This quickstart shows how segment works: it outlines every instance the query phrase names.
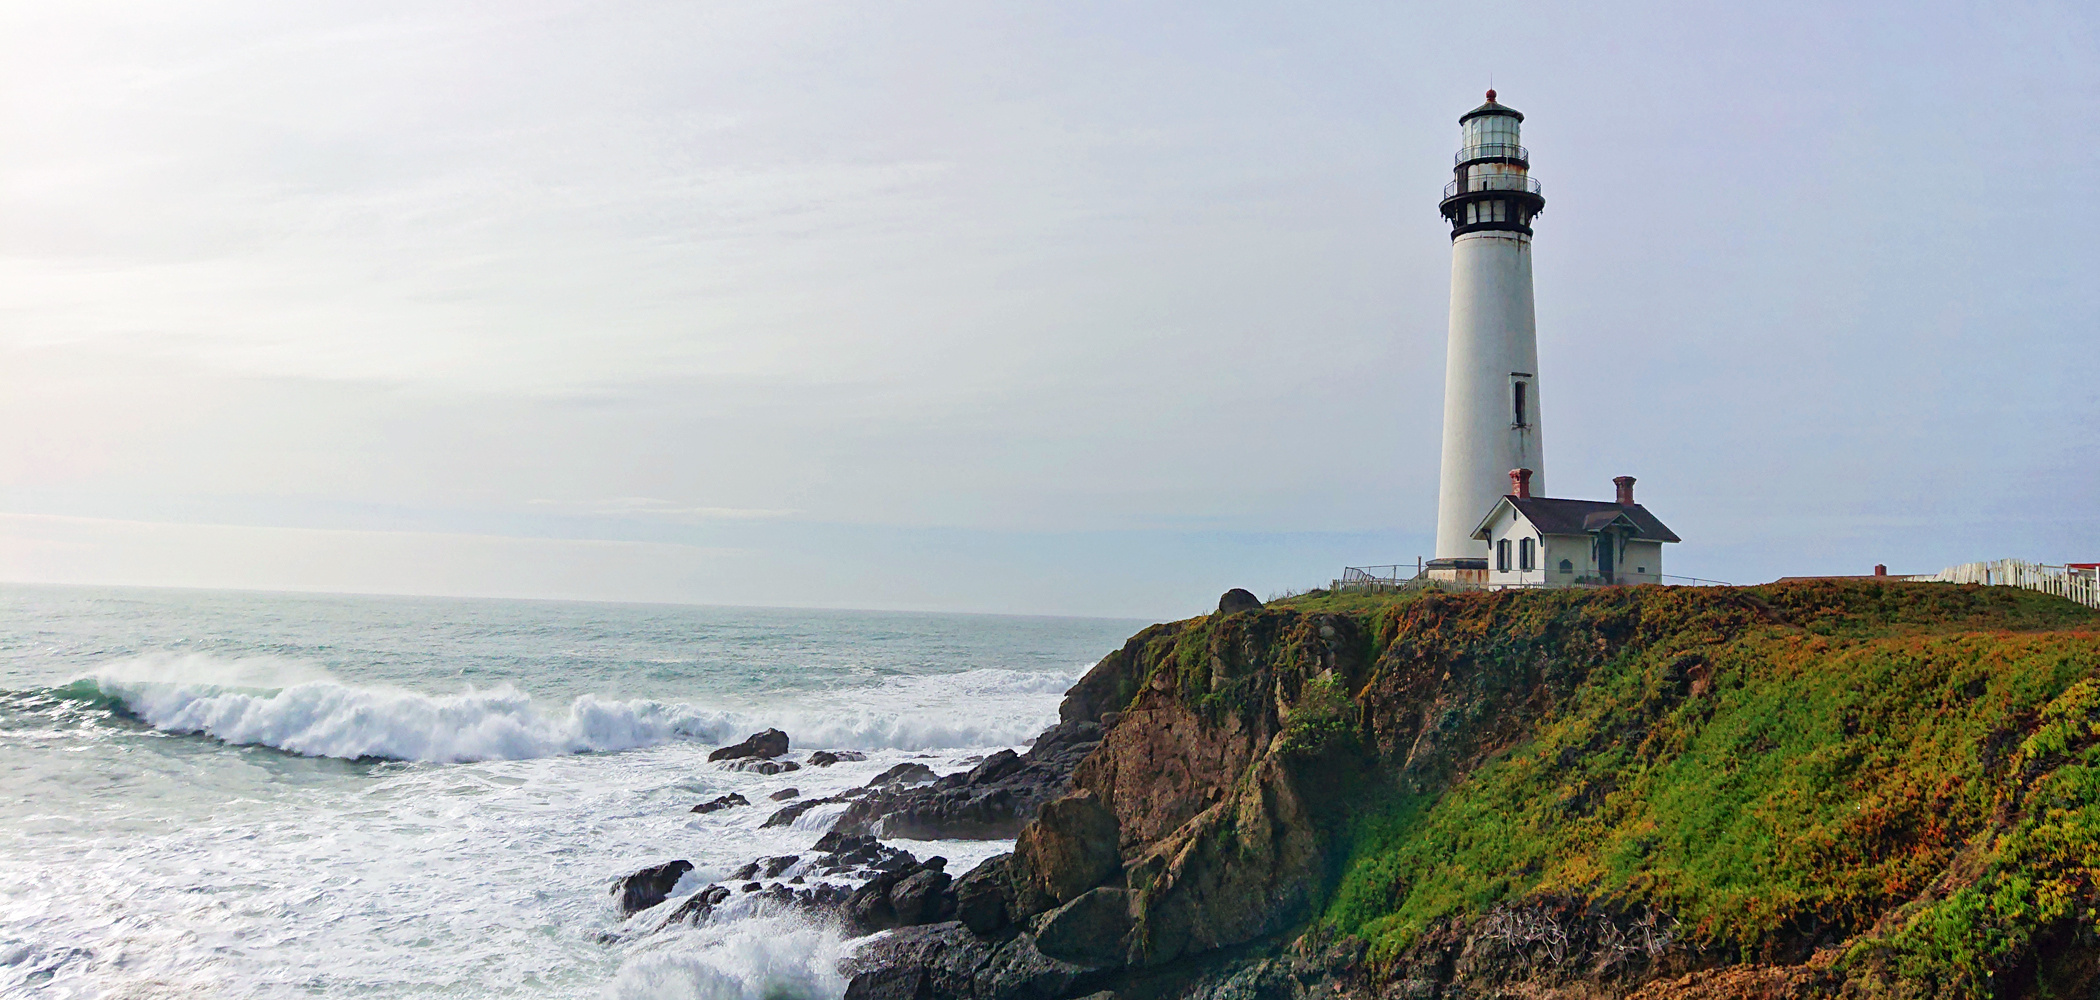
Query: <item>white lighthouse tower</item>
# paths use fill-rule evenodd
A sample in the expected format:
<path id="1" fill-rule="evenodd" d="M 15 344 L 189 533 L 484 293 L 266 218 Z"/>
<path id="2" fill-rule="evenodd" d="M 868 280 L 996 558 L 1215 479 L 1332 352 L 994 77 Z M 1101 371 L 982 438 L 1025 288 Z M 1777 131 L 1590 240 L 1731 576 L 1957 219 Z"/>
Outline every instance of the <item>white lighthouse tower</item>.
<path id="1" fill-rule="evenodd" d="M 1455 179 L 1445 188 L 1440 210 L 1452 225 L 1453 254 L 1438 521 L 1433 575 L 1485 581 L 1487 544 L 1474 538 L 1475 528 L 1507 491 L 1512 469 L 1530 469 L 1532 491 L 1545 495 L 1531 255 L 1532 223 L 1545 204 L 1539 184 L 1529 176 L 1528 151 L 1519 143 L 1522 113 L 1498 103 L 1491 89 L 1485 103 L 1460 117 L 1464 142 L 1455 159 Z"/>

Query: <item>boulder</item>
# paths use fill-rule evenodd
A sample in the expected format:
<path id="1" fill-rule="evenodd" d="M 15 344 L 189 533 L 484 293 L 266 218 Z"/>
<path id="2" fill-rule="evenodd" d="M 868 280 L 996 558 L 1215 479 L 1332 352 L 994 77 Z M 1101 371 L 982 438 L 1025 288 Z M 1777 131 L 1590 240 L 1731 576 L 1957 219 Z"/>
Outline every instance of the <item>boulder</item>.
<path id="1" fill-rule="evenodd" d="M 1253 594 L 1245 589 L 1235 588 L 1224 593 L 1220 598 L 1217 610 L 1217 614 L 1226 615 L 1246 611 L 1259 610 L 1264 604 Z"/>
<path id="2" fill-rule="evenodd" d="M 1044 804 L 1035 822 L 1024 828 L 1016 839 L 1013 865 L 1015 886 L 1022 912 L 1037 913 L 1070 901 L 1106 880 L 1121 868 L 1118 822 L 1113 812 L 1090 791 L 1083 790 Z"/>
<path id="3" fill-rule="evenodd" d="M 767 797 L 773 801 L 785 801 L 799 797 L 799 789 L 791 787 L 778 790 Z"/>
<path id="4" fill-rule="evenodd" d="M 834 797 L 824 797 L 796 801 L 776 811 L 762 824 L 761 828 L 790 827 L 801 815 L 818 806 L 845 801 Z M 776 794 L 776 799 L 781 797 Z"/>
<path id="5" fill-rule="evenodd" d="M 1127 938 L 1132 928 L 1131 893 L 1126 889 L 1101 886 L 1092 889 L 1045 915 L 1036 927 L 1036 946 L 1044 955 L 1087 967 L 1108 968 L 1124 965 L 1127 952 Z"/>
<path id="6" fill-rule="evenodd" d="M 889 768 L 868 783 L 867 787 L 874 788 L 891 785 L 906 784 L 921 784 L 935 781 L 937 777 L 930 767 L 922 763 L 914 762 L 904 762 Z"/>
<path id="7" fill-rule="evenodd" d="M 727 886 L 711 885 L 686 898 L 665 920 L 665 924 L 680 923 L 697 924 L 711 914 L 715 907 L 730 898 L 732 892 Z"/>
<path id="8" fill-rule="evenodd" d="M 1010 879 L 1011 854 L 1004 854 L 988 859 L 957 880 L 953 887 L 956 900 L 956 918 L 978 935 L 991 935 L 1007 925 L 1009 908 L 1013 894 Z"/>
<path id="9" fill-rule="evenodd" d="M 878 778 L 862 798 L 840 816 L 831 829 L 850 834 L 874 834 L 903 839 L 1003 839 L 1016 836 L 1043 804 L 1068 790 L 1073 770 L 1100 742 L 1102 729 L 1089 720 L 1057 724 L 1044 732 L 1024 755 L 1005 749 L 985 758 L 970 770 L 909 787 Z"/>
<path id="10" fill-rule="evenodd" d="M 942 921 L 953 917 L 955 906 L 954 896 L 948 892 L 952 878 L 938 869 L 925 867 L 898 882 L 889 894 L 892 911 L 898 926 L 908 926 Z"/>
<path id="11" fill-rule="evenodd" d="M 714 761 L 750 758 L 774 758 L 784 754 L 789 750 L 790 739 L 787 734 L 777 729 L 770 729 L 751 735 L 741 743 L 720 748 L 710 753 L 708 759 Z"/>
<path id="12" fill-rule="evenodd" d="M 612 891 L 617 898 L 622 918 L 662 903 L 681 878 L 695 866 L 682 858 L 636 872 L 616 882 Z"/>
<path id="13" fill-rule="evenodd" d="M 761 758 L 743 758 L 721 765 L 730 770 L 751 772 L 769 776 L 799 770 L 801 766 L 792 761 L 779 761 Z"/>
<path id="14" fill-rule="evenodd" d="M 820 750 L 810 755 L 808 762 L 813 766 L 827 767 L 843 761 L 866 761 L 866 754 L 857 751 L 843 750 Z"/>
<path id="15" fill-rule="evenodd" d="M 844 969 L 852 976 L 843 1000 L 1044 1000 L 1073 995 L 1092 970 L 1046 956 L 1035 948 L 1032 937 L 1022 934 L 987 940 L 979 937 L 960 924 L 953 921 L 900 929 L 862 947 Z"/>
<path id="16" fill-rule="evenodd" d="M 692 808 L 691 812 L 705 814 L 736 806 L 746 806 L 750 804 L 748 800 L 740 794 L 730 793 L 705 803 L 698 804 Z"/>

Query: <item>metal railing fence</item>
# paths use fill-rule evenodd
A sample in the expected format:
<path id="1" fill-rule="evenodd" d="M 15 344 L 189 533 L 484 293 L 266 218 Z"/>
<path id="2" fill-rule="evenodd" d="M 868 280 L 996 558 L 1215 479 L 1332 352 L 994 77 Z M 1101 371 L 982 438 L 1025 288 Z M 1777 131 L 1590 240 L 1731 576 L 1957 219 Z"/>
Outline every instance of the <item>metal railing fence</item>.
<path id="1" fill-rule="evenodd" d="M 1906 579 L 1917 582 L 1941 582 L 2012 586 L 2060 596 L 2100 610 L 2100 581 L 2091 576 L 2071 571 L 2065 566 L 2032 563 L 2016 559 L 1966 563 L 1951 567 L 1934 574 L 1914 575 Z"/>
<path id="2" fill-rule="evenodd" d="M 1462 190 L 1469 193 L 1504 191 L 1529 193 L 1542 196 L 1542 187 L 1537 180 L 1526 175 L 1506 174 L 1486 174 L 1468 178 Z M 1443 198 L 1448 199 L 1461 193 L 1461 181 L 1454 180 L 1444 187 Z"/>

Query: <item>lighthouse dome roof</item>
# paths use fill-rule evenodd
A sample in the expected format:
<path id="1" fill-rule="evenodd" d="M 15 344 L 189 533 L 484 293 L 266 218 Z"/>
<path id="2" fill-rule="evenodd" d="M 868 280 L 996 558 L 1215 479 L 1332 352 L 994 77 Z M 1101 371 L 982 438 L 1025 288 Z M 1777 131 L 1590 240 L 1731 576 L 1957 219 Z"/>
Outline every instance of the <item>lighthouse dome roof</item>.
<path id="1" fill-rule="evenodd" d="M 1473 118 L 1492 115 L 1512 117 L 1519 122 L 1523 121 L 1524 115 L 1515 109 L 1499 103 L 1495 100 L 1496 94 L 1492 89 L 1486 92 L 1486 102 L 1461 116 L 1458 123 L 1463 124 Z"/>

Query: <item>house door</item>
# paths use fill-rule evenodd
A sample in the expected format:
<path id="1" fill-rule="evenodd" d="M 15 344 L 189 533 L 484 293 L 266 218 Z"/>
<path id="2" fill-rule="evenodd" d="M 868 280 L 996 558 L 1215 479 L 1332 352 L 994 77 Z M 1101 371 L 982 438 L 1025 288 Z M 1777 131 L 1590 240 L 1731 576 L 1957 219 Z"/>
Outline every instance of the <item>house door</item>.
<path id="1" fill-rule="evenodd" d="M 1599 577 L 1605 583 L 1615 582 L 1614 573 L 1614 534 L 1610 532 L 1602 532 L 1597 537 L 1597 562 Z"/>

